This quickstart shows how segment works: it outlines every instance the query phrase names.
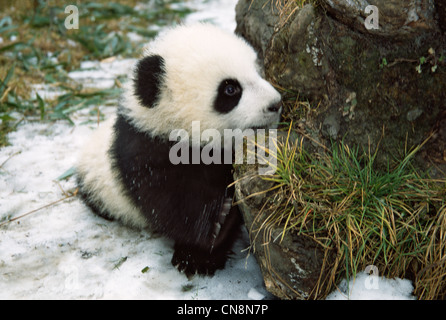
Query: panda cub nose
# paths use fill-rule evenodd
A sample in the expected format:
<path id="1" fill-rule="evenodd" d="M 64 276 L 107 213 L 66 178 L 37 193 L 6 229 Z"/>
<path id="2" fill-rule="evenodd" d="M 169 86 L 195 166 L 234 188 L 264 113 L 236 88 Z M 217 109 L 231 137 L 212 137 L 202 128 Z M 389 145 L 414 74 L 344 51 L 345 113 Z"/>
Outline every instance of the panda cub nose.
<path id="1" fill-rule="evenodd" d="M 282 104 L 282 103 L 280 100 L 278 103 L 274 103 L 267 108 L 268 111 L 271 112 L 277 113 L 277 112 L 281 110 Z"/>

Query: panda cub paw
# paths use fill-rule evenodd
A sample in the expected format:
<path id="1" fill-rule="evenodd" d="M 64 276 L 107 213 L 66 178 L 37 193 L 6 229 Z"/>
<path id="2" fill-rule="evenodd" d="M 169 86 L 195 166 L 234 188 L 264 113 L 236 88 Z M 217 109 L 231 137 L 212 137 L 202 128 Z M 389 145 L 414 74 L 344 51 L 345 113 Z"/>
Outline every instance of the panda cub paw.
<path id="1" fill-rule="evenodd" d="M 196 274 L 207 275 L 214 275 L 216 270 L 224 268 L 228 253 L 219 251 L 211 252 L 211 253 L 207 250 L 192 248 L 188 246 L 175 245 L 175 251 L 171 261 L 173 266 L 175 266 L 180 272 L 184 272 L 188 278 Z"/>

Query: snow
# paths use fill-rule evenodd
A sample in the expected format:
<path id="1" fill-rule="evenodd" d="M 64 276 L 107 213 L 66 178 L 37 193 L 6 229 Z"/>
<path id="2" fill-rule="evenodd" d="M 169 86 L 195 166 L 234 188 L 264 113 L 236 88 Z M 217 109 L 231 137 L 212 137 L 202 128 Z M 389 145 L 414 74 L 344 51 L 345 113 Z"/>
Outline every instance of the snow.
<path id="1" fill-rule="evenodd" d="M 173 252 L 172 242 L 162 237 L 156 237 L 146 231 L 133 230 L 114 222 L 107 221 L 95 215 L 75 196 L 70 196 L 76 188 L 74 178 L 58 181 L 59 177 L 75 165 L 78 151 L 100 124 L 95 123 L 95 116 L 89 114 L 88 110 L 81 110 L 73 115 L 74 127 L 64 121 L 47 123 L 22 121 L 15 132 L 9 134 L 10 146 L 0 149 L 0 224 L 8 219 L 28 214 L 17 220 L 0 226 L 0 299 L 252 299 L 256 300 L 273 298 L 265 289 L 259 266 L 247 249 L 249 242 L 246 231 L 234 247 L 234 253 L 228 261 L 225 269 L 217 271 L 214 277 L 196 276 L 189 280 L 184 274 L 178 272 L 170 263 Z M 117 76 L 127 75 L 133 59 L 110 59 L 102 62 L 92 61 L 82 63 L 81 70 L 71 72 L 69 76 L 85 85 L 103 89 L 112 87 Z M 350 298 L 397 299 L 411 298 L 412 287 L 409 281 L 400 279 L 390 280 L 379 278 L 379 289 L 368 290 L 362 283 L 367 280 L 360 273 L 350 293 Z M 196 1 L 191 4 L 201 11 L 189 15 L 186 21 L 210 20 L 231 31 L 235 30 L 234 11 L 236 0 Z M 43 84 L 34 88 L 42 97 L 58 94 Z M 100 111 L 107 119 L 115 111 L 114 107 L 100 106 Z M 345 298 L 347 290 L 344 282 L 343 293 L 335 291 L 330 298 Z"/>
<path id="2" fill-rule="evenodd" d="M 408 280 L 396 278 L 394 279 L 388 279 L 375 275 L 370 275 L 365 272 L 361 272 L 353 279 L 348 282 L 344 279 L 339 286 L 339 290 L 333 291 L 327 298 L 327 300 L 413 300 L 416 298 L 412 295 L 413 287 L 412 282 Z"/>
<path id="3" fill-rule="evenodd" d="M 228 31 L 234 32 L 236 28 L 235 13 L 235 7 L 237 3 L 237 0 L 214 0 L 209 1 L 195 1 L 191 7 L 197 11 L 187 16 L 185 21 L 186 23 L 203 22 L 211 22 L 215 24 Z"/>
<path id="4" fill-rule="evenodd" d="M 86 61 L 81 63 L 80 70 L 69 72 L 67 76 L 81 83 L 86 88 L 108 89 L 114 87 L 117 76 L 124 75 L 128 76 L 129 71 L 136 60 L 134 59 L 117 59 L 115 56 L 101 61 Z"/>

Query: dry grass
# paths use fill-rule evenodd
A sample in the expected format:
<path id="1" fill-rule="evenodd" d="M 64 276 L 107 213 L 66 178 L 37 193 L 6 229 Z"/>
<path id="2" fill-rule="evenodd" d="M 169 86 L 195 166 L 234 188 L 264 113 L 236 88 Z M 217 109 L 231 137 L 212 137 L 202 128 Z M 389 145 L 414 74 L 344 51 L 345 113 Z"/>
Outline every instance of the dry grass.
<path id="1" fill-rule="evenodd" d="M 355 277 L 356 273 L 365 270 L 366 266 L 371 265 L 378 267 L 379 274 L 390 278 L 394 277 L 407 278 L 414 282 L 414 294 L 420 299 L 434 299 L 445 298 L 446 292 L 446 180 L 433 180 L 417 172 L 411 164 L 414 156 L 420 149 L 421 145 L 408 152 L 404 158 L 385 172 L 376 171 L 373 165 L 376 154 L 351 149 L 343 143 L 333 145 L 332 150 L 322 155 L 313 155 L 306 152 L 301 144 L 290 143 L 289 138 L 277 146 L 277 172 L 266 179 L 275 182 L 275 201 L 267 211 L 273 212 L 266 220 L 263 232 L 275 225 L 283 228 L 282 238 L 285 233 L 290 232 L 311 237 L 324 248 L 327 258 L 318 283 L 312 295 L 316 298 L 323 298 L 332 291 L 343 278 Z"/>
<path id="2" fill-rule="evenodd" d="M 307 4 L 311 4 L 315 5 L 317 4 L 317 0 L 271 0 L 268 2 L 273 4 L 275 8 L 277 8 L 279 12 L 279 16 L 280 26 L 282 26 L 286 24 L 291 16 L 297 11 Z"/>

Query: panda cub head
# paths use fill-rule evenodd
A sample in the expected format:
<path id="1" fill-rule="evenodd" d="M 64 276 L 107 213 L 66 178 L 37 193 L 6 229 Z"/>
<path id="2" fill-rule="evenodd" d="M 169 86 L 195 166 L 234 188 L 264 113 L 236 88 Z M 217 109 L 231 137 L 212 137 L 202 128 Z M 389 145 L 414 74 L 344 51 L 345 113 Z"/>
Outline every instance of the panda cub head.
<path id="1" fill-rule="evenodd" d="M 171 132 L 176 129 L 186 130 L 191 136 L 192 122 L 200 121 L 200 130 L 215 129 L 224 136 L 224 129 L 272 128 L 278 123 L 282 107 L 280 94 L 258 74 L 255 51 L 242 39 L 210 25 L 200 24 L 174 28 L 161 35 L 145 49 L 144 54 L 134 68 L 132 80 L 127 83 L 116 118 L 107 125 L 103 125 L 85 148 L 77 166 L 79 191 L 85 201 L 95 212 L 104 217 L 118 220 L 135 227 L 147 227 L 175 241 L 172 264 L 187 274 L 212 274 L 215 270 L 223 267 L 236 236 L 241 221 L 236 207 L 232 206 L 234 192 L 231 163 L 173 164 L 169 156 L 172 144 L 169 138 Z"/>
<path id="2" fill-rule="evenodd" d="M 154 136 L 167 138 L 173 129 L 183 129 L 191 133 L 191 121 L 199 121 L 201 131 L 208 129 L 216 129 L 223 135 L 223 129 L 272 128 L 279 122 L 281 107 L 281 96 L 272 86 L 259 75 L 256 53 L 244 40 L 209 24 L 197 24 L 197 25 L 177 27 L 168 31 L 146 47 L 143 58 L 138 62 L 134 71 L 134 81 L 127 90 L 123 105 L 127 106 L 126 114 L 137 128 Z"/>

